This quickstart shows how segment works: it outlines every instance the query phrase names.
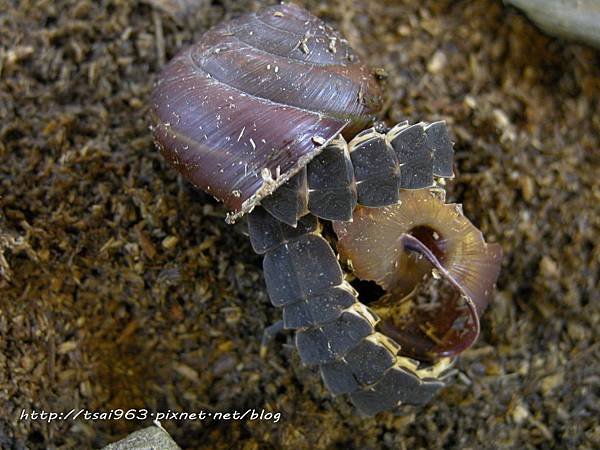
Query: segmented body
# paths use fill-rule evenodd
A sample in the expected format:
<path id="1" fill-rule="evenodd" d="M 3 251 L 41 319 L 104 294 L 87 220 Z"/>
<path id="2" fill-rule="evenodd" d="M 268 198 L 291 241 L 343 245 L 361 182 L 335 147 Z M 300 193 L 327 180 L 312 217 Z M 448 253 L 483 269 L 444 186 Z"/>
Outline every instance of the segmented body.
<path id="1" fill-rule="evenodd" d="M 410 126 L 406 123 L 399 124 L 384 134 L 372 129 L 360 133 L 348 145 L 341 136 L 335 140 L 303 170 L 248 216 L 249 233 L 254 251 L 264 255 L 263 271 L 272 305 L 282 308 L 284 328 L 296 330 L 295 340 L 301 359 L 306 365 L 318 365 L 325 384 L 334 395 L 349 394 L 352 401 L 362 413 L 369 415 L 403 404 L 424 404 L 442 387 L 451 364 L 451 358 L 442 358 L 434 364 L 423 364 L 402 354 L 402 349 L 396 342 L 377 330 L 379 319 L 376 314 L 361 302 L 356 291 L 346 280 L 337 256 L 327 240 L 320 235 L 319 220 L 350 220 L 357 203 L 375 208 L 398 203 L 400 189 L 427 189 L 436 186 L 436 177 L 452 177 L 453 148 L 443 121 L 429 125 L 421 124 Z"/>

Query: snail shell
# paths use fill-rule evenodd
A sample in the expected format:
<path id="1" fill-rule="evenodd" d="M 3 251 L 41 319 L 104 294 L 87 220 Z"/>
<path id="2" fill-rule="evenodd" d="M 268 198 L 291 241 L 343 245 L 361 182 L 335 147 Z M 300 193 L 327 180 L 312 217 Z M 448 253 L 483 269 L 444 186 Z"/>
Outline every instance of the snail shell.
<path id="1" fill-rule="evenodd" d="M 379 88 L 374 78 L 342 37 L 322 21 L 303 9 L 291 4 L 282 4 L 249 14 L 211 29 L 197 43 L 174 58 L 162 71 L 153 94 L 153 127 L 155 142 L 169 162 L 197 187 L 213 195 L 231 210 L 233 219 L 252 209 L 255 204 L 285 182 L 322 150 L 324 146 L 343 130 L 350 132 L 360 129 L 380 107 Z"/>

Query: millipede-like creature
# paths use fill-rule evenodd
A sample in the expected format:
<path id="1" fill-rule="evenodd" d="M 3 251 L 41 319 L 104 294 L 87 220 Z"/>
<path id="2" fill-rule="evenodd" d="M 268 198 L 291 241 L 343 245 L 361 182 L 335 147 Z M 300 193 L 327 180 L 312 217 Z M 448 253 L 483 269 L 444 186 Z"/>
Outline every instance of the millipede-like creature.
<path id="1" fill-rule="evenodd" d="M 380 107 L 380 86 L 340 34 L 301 7 L 282 3 L 225 23 L 208 31 L 195 45 L 179 54 L 162 70 L 153 95 L 153 130 L 156 144 L 170 163 L 198 188 L 213 195 L 230 209 L 227 219 L 231 223 L 247 213 L 249 234 L 254 251 L 264 256 L 264 274 L 271 303 L 283 309 L 283 322 L 266 330 L 293 329 L 301 361 L 319 367 L 324 383 L 334 395 L 347 394 L 361 413 L 369 415 L 403 404 L 425 404 L 445 384 L 455 356 L 473 344 L 479 333 L 479 318 L 490 298 L 500 269 L 501 249 L 497 244 L 486 244 L 480 232 L 465 218 L 459 205 L 445 203 L 445 180 L 453 177 L 453 145 L 444 122 L 410 124 L 404 122 L 389 128 L 380 123 L 366 129 Z M 377 296 L 368 306 L 361 298 L 363 292 Z"/>

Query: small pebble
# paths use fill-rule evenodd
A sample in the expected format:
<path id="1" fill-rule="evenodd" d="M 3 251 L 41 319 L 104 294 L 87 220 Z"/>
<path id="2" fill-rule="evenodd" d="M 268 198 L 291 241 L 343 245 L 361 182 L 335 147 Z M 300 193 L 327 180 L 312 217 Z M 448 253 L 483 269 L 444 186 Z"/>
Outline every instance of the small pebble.
<path id="1" fill-rule="evenodd" d="M 447 56 L 441 51 L 439 50 L 434 53 L 427 66 L 427 69 L 430 73 L 435 74 L 442 72 L 447 63 Z"/>
<path id="2" fill-rule="evenodd" d="M 162 242 L 162 246 L 166 249 L 170 249 L 174 248 L 177 244 L 179 240 L 176 236 L 169 236 L 165 238 L 164 238 Z"/>

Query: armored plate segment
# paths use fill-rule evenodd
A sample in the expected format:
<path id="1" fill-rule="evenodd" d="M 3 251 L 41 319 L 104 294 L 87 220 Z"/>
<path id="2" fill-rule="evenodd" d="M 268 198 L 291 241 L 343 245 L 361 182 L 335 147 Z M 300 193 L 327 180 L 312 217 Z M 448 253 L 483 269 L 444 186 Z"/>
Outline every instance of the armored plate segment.
<path id="1" fill-rule="evenodd" d="M 285 223 L 279 221 L 261 207 L 256 207 L 253 212 L 248 217 L 248 227 L 251 244 L 255 252 L 259 254 L 263 254 L 269 250 L 300 236 L 311 233 L 317 230 L 318 224 L 315 216 L 308 214 L 300 218 L 295 227 L 290 226 Z"/>
<path id="2" fill-rule="evenodd" d="M 308 212 L 307 197 L 306 170 L 304 167 L 300 172 L 293 177 L 286 183 L 281 186 L 270 195 L 261 201 L 261 205 L 278 220 L 291 226 L 295 227 L 297 223 L 297 219 Z"/>
<path id="3" fill-rule="evenodd" d="M 383 376 L 384 372 L 396 363 L 396 355 L 399 350 L 398 346 L 386 337 L 376 332 L 365 339 L 358 345 L 350 351 L 340 360 L 321 366 L 321 373 L 324 381 L 329 390 L 335 395 L 351 393 L 364 386 L 375 383 Z"/>
<path id="4" fill-rule="evenodd" d="M 387 409 L 391 409 L 401 404 L 419 405 L 427 403 L 444 385 L 443 381 L 421 379 L 407 369 L 398 364 L 386 372 L 384 376 L 378 382 L 368 389 L 356 391 L 350 394 L 351 402 L 362 412 L 368 415 L 373 415 L 379 412 Z"/>
<path id="5" fill-rule="evenodd" d="M 320 293 L 326 289 L 340 285 L 342 281 L 342 272 L 334 252 L 326 240 L 319 236 L 311 234 L 307 234 L 284 244 L 268 252 L 265 256 L 263 267 L 267 288 L 273 305 L 281 306 L 299 301 Z"/>
<path id="6" fill-rule="evenodd" d="M 283 316 L 284 328 L 289 329 L 297 329 L 306 328 L 335 320 L 341 315 L 342 311 L 350 307 L 357 302 L 356 294 L 349 284 L 343 283 L 342 285 L 327 289 L 324 291 L 309 298 L 304 298 L 296 303 L 288 304 L 283 307 Z"/>
<path id="7" fill-rule="evenodd" d="M 315 215 L 326 220 L 340 220 L 347 221 L 351 219 L 352 213 L 357 203 L 356 188 L 353 169 L 345 140 L 340 136 L 329 144 L 322 153 L 315 157 L 307 167 L 308 189 L 308 209 Z"/>
<path id="8" fill-rule="evenodd" d="M 447 127 L 443 121 L 438 121 L 425 126 L 425 131 L 427 138 L 427 146 L 433 150 L 433 174 L 438 177 L 450 178 L 454 176 L 453 169 L 453 163 L 454 157 L 453 144 L 450 138 Z"/>
<path id="9" fill-rule="evenodd" d="M 390 131 L 387 136 L 392 147 L 401 166 L 401 180 L 400 187 L 404 189 L 420 189 L 430 187 L 434 185 L 433 171 L 433 149 L 429 148 L 427 139 L 424 128 L 421 124 L 410 125 L 393 127 Z"/>
<path id="10" fill-rule="evenodd" d="M 363 338 L 373 334 L 377 318 L 361 304 L 357 303 L 351 308 L 343 312 L 340 318 L 334 321 L 312 328 L 296 331 L 296 345 L 302 361 L 307 365 L 315 365 L 328 363 L 336 360 L 343 356 L 351 349 L 357 346 Z"/>
<path id="11" fill-rule="evenodd" d="M 398 192 L 401 185 L 400 180 L 400 169 L 398 161 L 394 152 L 387 142 L 384 135 L 374 131 L 351 141 L 349 145 L 350 155 L 356 180 L 358 201 L 361 205 L 376 207 L 396 203 L 398 199 Z"/>

